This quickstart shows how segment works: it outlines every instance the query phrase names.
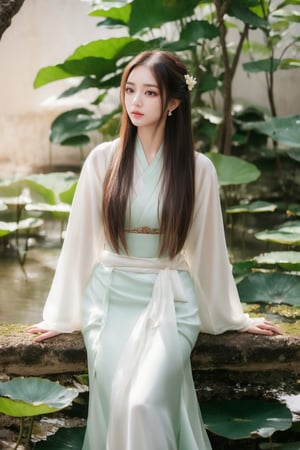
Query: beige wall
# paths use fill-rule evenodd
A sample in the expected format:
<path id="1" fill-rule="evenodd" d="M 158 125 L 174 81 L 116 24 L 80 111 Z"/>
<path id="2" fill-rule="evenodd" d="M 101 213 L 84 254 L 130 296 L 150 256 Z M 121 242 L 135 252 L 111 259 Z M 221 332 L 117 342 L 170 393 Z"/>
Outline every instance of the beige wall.
<path id="1" fill-rule="evenodd" d="M 0 178 L 12 174 L 30 172 L 32 166 L 41 166 L 49 164 L 51 155 L 56 164 L 63 164 L 71 162 L 75 164 L 80 164 L 80 158 L 78 149 L 66 148 L 50 145 L 48 137 L 50 125 L 57 114 L 71 107 L 87 105 L 87 100 L 79 96 L 63 101 L 54 100 L 63 90 L 70 86 L 70 80 L 59 81 L 37 89 L 33 89 L 33 81 L 38 70 L 42 67 L 59 63 L 69 56 L 76 47 L 88 41 L 101 38 L 100 29 L 95 26 L 97 19 L 87 16 L 90 9 L 89 4 L 75 0 L 26 0 L 20 11 L 13 19 L 11 27 L 5 32 L 0 42 L 0 131 L 1 135 L 0 144 Z"/>
<path id="2" fill-rule="evenodd" d="M 11 26 L 4 34 L 0 42 L 0 177 L 28 172 L 51 163 L 51 156 L 56 165 L 80 164 L 79 150 L 50 145 L 48 135 L 51 122 L 57 114 L 71 107 L 87 105 L 86 97 L 69 98 L 68 102 L 56 101 L 55 97 L 70 85 L 70 80 L 56 82 L 35 90 L 33 86 L 33 81 L 38 70 L 42 67 L 62 62 L 77 46 L 94 39 L 104 38 L 103 29 L 96 27 L 97 18 L 88 17 L 90 5 L 79 0 L 25 0 L 23 7 L 13 19 Z M 299 78 L 300 71 L 287 71 L 276 75 L 278 113 L 282 115 L 293 114 L 299 112 L 300 99 Z M 264 77 L 255 75 L 250 78 L 240 70 L 235 80 L 234 95 L 262 104 L 266 104 Z M 94 135 L 90 148 L 95 145 L 97 139 Z"/>

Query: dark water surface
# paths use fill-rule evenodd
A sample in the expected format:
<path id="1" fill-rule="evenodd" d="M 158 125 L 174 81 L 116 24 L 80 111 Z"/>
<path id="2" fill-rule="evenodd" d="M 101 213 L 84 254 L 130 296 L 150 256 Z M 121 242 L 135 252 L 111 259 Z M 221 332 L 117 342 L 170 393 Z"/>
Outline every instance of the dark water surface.
<path id="1" fill-rule="evenodd" d="M 42 310 L 51 284 L 61 247 L 60 245 L 59 224 L 52 224 L 47 229 L 46 238 L 40 241 L 31 240 L 24 267 L 25 273 L 23 271 L 19 263 L 15 252 L 12 248 L 8 248 L 0 253 L 0 323 L 21 323 L 30 324 L 41 321 L 42 315 Z"/>

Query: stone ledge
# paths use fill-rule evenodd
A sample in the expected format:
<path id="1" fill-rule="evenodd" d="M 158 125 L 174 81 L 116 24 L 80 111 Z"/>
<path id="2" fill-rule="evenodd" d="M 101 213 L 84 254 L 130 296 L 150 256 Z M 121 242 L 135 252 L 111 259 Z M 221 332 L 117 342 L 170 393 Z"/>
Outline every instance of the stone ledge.
<path id="1" fill-rule="evenodd" d="M 201 373 L 216 371 L 245 372 L 245 373 L 278 371 L 283 374 L 295 375 L 295 377 L 300 374 L 300 336 L 273 336 L 269 337 L 235 332 L 229 332 L 221 335 L 215 336 L 204 334 L 200 334 L 195 348 L 192 355 L 192 363 L 193 371 Z M 81 333 L 65 334 L 40 343 L 33 342 L 33 336 L 22 331 L 11 332 L 8 336 L 0 335 L 0 372 L 2 376 L 44 376 L 60 374 L 87 372 L 86 354 Z"/>

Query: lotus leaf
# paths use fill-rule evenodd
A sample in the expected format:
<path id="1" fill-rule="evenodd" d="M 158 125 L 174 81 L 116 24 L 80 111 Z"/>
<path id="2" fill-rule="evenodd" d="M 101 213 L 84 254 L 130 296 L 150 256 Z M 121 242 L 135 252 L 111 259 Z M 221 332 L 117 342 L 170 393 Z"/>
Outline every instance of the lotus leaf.
<path id="1" fill-rule="evenodd" d="M 281 430 L 285 430 L 291 427 L 292 423 L 292 415 L 289 409 L 284 405 L 277 401 L 253 400 L 243 400 L 213 401 L 202 403 L 201 408 L 204 422 L 209 431 L 225 437 L 229 439 L 242 439 L 252 437 L 269 437 L 275 432 Z"/>
<path id="2" fill-rule="evenodd" d="M 27 205 L 26 205 L 25 209 L 29 212 L 51 213 L 54 217 L 61 219 L 65 219 L 69 216 L 70 210 L 71 208 L 69 204 L 63 203 L 59 203 L 54 205 L 50 205 L 45 203 L 32 203 Z"/>
<path id="3" fill-rule="evenodd" d="M 237 286 L 237 287 L 241 301 L 247 303 L 258 303 L 279 304 L 283 303 L 295 306 L 300 306 L 300 276 L 282 273 L 267 273 L 257 272 L 247 275 Z"/>
<path id="4" fill-rule="evenodd" d="M 57 383 L 36 377 L 31 377 L 27 378 L 16 378 L 9 381 L 0 383 L 0 412 L 15 417 L 26 417 L 49 413 L 57 411 L 69 406 L 78 394 L 78 392 L 74 390 L 66 388 Z"/>
<path id="5" fill-rule="evenodd" d="M 215 167 L 217 172 L 218 181 L 221 186 L 228 185 L 236 185 L 249 183 L 254 181 L 260 176 L 260 172 L 254 164 L 248 162 L 241 159 L 237 157 L 225 155 L 217 153 L 206 153 L 206 156 L 211 160 Z"/>
<path id="6" fill-rule="evenodd" d="M 296 271 L 300 270 L 300 252 L 292 251 L 281 251 L 277 252 L 264 253 L 260 255 L 253 258 L 256 263 L 260 265 L 275 265 L 280 267 L 286 270 L 292 271 L 292 270 Z"/>
<path id="7" fill-rule="evenodd" d="M 255 237 L 260 240 L 272 242 L 289 245 L 299 245 L 300 243 L 300 233 L 284 231 L 282 230 L 264 230 L 266 231 L 262 231 L 255 234 Z"/>
<path id="8" fill-rule="evenodd" d="M 276 227 L 276 229 L 283 231 L 294 233 L 299 233 L 300 235 L 300 221 L 298 220 L 294 220 L 292 221 L 287 221 L 283 223 Z"/>
<path id="9" fill-rule="evenodd" d="M 30 188 L 31 192 L 31 196 L 34 201 L 38 202 L 42 201 L 51 204 L 55 204 L 59 202 L 59 194 L 64 191 L 70 188 L 77 179 L 78 178 L 74 173 L 70 172 L 61 173 L 59 172 L 53 172 L 53 173 L 33 175 L 28 176 L 24 179 L 24 183 Z"/>
<path id="10" fill-rule="evenodd" d="M 60 200 L 64 203 L 66 203 L 70 205 L 72 204 L 73 199 L 77 185 L 77 181 L 75 181 L 70 187 L 70 188 L 64 191 L 59 194 Z"/>
<path id="11" fill-rule="evenodd" d="M 242 127 L 246 130 L 252 129 L 257 131 L 268 136 L 277 141 L 281 142 L 286 145 L 291 147 L 300 148 L 300 115 L 295 115 L 291 116 L 283 117 L 278 117 L 270 119 L 265 121 L 249 122 L 242 125 Z"/>
<path id="12" fill-rule="evenodd" d="M 3 236 L 7 235 L 14 232 L 18 230 L 21 231 L 29 230 L 34 228 L 38 228 L 42 226 L 44 222 L 40 219 L 32 218 L 28 218 L 17 222 L 6 222 L 0 221 L 0 237 Z"/>
<path id="13" fill-rule="evenodd" d="M 277 205 L 269 202 L 263 201 L 254 201 L 254 202 L 247 204 L 236 205 L 226 209 L 226 212 L 231 214 L 238 213 L 245 213 L 243 212 L 250 213 L 272 212 L 277 208 Z"/>

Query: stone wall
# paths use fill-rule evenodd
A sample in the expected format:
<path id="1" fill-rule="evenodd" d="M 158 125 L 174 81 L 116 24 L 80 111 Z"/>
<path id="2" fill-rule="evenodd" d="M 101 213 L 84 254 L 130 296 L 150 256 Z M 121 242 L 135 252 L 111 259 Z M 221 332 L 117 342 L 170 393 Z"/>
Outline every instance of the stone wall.
<path id="1" fill-rule="evenodd" d="M 268 337 L 235 332 L 230 332 L 216 336 L 200 334 L 192 356 L 192 366 L 196 388 L 202 398 L 223 397 L 229 397 L 245 395 L 260 396 L 275 389 L 284 392 L 295 392 L 299 388 L 300 360 L 300 336 L 293 336 L 285 335 Z M 81 333 L 65 334 L 40 343 L 34 343 L 32 335 L 23 332 L 21 327 L 20 331 L 12 332 L 8 335 L 0 334 L 0 378 L 5 379 L 18 376 L 40 376 L 58 379 L 63 376 L 87 372 L 86 354 Z"/>

